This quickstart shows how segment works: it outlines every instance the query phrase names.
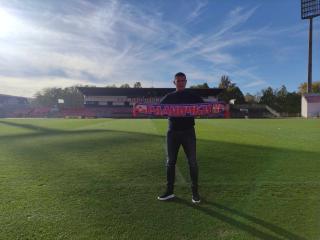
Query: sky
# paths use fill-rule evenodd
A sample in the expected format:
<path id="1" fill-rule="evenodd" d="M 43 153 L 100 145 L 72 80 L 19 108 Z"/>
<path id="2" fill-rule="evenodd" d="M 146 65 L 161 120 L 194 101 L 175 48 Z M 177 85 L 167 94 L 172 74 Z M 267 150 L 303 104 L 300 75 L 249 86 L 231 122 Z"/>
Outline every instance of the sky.
<path id="1" fill-rule="evenodd" d="M 301 83 L 307 81 L 308 35 L 308 20 L 301 20 L 300 11 L 300 0 L 148 0 L 25 0 L 0 0 L 0 93 L 29 97 L 46 87 L 66 87 L 74 85 L 89 85 L 102 86 L 141 82 L 143 87 L 174 87 L 172 80 L 175 73 L 181 71 L 186 73 L 189 85 L 208 83 L 210 87 L 217 87 L 221 76 L 228 75 L 240 88 L 244 94 L 248 92 L 254 94 L 267 87 L 279 88 L 284 84 L 289 91 L 296 91 Z M 313 80 L 320 80 L 320 17 L 314 19 Z"/>

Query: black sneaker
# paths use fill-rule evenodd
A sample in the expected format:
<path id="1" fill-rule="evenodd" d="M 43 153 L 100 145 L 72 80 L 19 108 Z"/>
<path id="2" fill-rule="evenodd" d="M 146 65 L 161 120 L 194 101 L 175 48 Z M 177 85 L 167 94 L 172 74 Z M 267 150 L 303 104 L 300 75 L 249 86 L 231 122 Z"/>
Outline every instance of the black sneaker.
<path id="1" fill-rule="evenodd" d="M 200 197 L 199 194 L 193 194 L 192 199 L 192 203 L 200 203 L 201 199 L 200 201 Z"/>
<path id="2" fill-rule="evenodd" d="M 166 193 L 160 196 L 158 196 L 158 200 L 163 201 L 164 201 L 174 198 L 175 196 L 172 192 L 170 193 L 171 192 L 166 192 Z"/>

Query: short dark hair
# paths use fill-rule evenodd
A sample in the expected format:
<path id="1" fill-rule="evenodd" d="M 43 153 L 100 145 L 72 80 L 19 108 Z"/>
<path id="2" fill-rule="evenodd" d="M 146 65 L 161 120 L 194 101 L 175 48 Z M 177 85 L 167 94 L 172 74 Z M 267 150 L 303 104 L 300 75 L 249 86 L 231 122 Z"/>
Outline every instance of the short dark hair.
<path id="1" fill-rule="evenodd" d="M 186 77 L 185 73 L 181 72 L 179 72 L 175 74 L 175 78 L 180 77 L 185 77 L 186 79 Z"/>

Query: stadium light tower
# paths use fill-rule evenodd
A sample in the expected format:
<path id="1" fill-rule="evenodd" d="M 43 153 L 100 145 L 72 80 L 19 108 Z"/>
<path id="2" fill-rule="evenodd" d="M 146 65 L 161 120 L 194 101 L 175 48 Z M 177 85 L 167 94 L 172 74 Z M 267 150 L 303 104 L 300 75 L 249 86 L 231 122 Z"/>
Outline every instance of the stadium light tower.
<path id="1" fill-rule="evenodd" d="M 313 18 L 319 16 L 320 16 L 320 0 L 301 0 L 301 18 L 304 19 L 309 19 L 309 48 L 308 67 L 308 85 L 307 83 L 308 88 L 307 92 L 310 93 L 312 92 L 312 48 L 313 22 Z"/>

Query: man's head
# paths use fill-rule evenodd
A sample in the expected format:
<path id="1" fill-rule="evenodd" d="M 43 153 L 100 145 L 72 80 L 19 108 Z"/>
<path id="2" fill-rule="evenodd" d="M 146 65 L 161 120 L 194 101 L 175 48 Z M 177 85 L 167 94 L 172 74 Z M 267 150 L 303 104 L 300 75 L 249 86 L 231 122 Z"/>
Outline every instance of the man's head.
<path id="1" fill-rule="evenodd" d="M 183 91 L 185 89 L 187 81 L 186 76 L 184 73 L 180 72 L 179 72 L 175 74 L 175 78 L 173 82 L 174 82 L 177 91 Z"/>

